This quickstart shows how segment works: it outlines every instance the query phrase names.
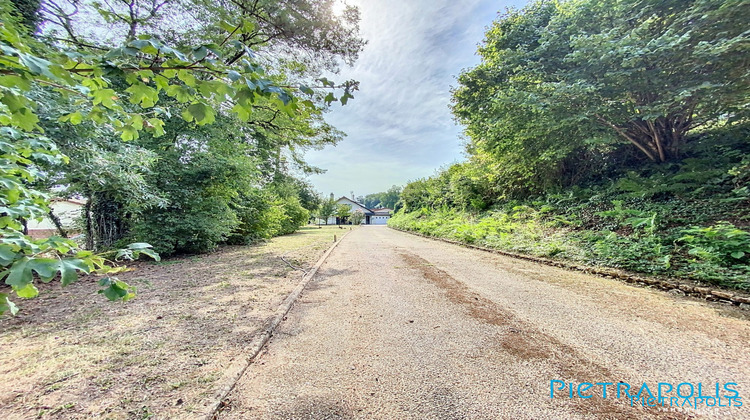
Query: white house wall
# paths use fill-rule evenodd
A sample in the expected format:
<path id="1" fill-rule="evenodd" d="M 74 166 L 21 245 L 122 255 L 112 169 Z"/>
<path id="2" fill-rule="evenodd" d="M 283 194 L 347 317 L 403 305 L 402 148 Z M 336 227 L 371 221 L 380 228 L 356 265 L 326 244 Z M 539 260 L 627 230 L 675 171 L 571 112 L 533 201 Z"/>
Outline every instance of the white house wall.
<path id="1" fill-rule="evenodd" d="M 342 197 L 336 203 L 337 205 L 344 204 L 349 206 L 352 212 L 356 210 L 359 210 L 366 214 L 371 214 L 370 210 L 350 200 Z"/>
<path id="2" fill-rule="evenodd" d="M 336 201 L 336 205 L 347 205 L 350 209 L 350 213 L 357 211 L 361 211 L 366 217 L 363 221 L 365 224 L 368 216 L 370 221 L 369 224 L 387 224 L 387 220 L 391 217 L 388 215 L 374 215 L 373 211 L 343 196 Z M 328 224 L 336 224 L 336 217 L 334 215 L 328 219 Z M 316 223 L 325 224 L 324 219 L 316 219 Z"/>
<path id="3" fill-rule="evenodd" d="M 82 204 L 66 201 L 53 201 L 50 205 L 50 207 L 54 213 L 60 220 L 63 227 L 70 228 L 74 226 L 77 218 L 81 216 L 83 208 Z M 28 230 L 53 230 L 57 228 L 49 218 L 50 217 L 46 216 L 40 221 L 32 220 L 28 222 Z"/>

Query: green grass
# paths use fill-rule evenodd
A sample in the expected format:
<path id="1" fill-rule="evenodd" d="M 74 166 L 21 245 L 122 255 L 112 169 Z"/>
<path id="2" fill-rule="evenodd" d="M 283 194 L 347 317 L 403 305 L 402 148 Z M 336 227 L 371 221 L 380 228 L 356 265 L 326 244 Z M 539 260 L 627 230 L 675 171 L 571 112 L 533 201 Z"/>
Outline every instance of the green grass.
<path id="1" fill-rule="evenodd" d="M 486 247 L 542 257 L 573 261 L 588 265 L 617 268 L 641 273 L 691 279 L 735 289 L 750 290 L 750 233 L 727 222 L 710 222 L 702 226 L 684 225 L 670 225 L 660 218 L 658 211 L 630 209 L 614 204 L 610 210 L 591 213 L 591 217 L 586 217 L 586 212 L 555 209 L 549 205 L 536 207 L 528 205 L 516 206 L 508 210 L 497 210 L 475 215 L 446 209 L 429 211 L 425 209 L 409 213 L 399 213 L 389 220 L 389 225 L 395 228 Z"/>

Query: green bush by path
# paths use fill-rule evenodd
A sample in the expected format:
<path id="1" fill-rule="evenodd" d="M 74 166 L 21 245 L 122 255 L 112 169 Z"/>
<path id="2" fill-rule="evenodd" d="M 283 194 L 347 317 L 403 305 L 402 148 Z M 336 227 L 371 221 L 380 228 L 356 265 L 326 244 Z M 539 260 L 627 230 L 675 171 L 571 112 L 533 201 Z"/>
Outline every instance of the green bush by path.
<path id="1" fill-rule="evenodd" d="M 552 211 L 542 211 L 526 206 L 517 206 L 507 212 L 493 211 L 477 215 L 449 210 L 424 210 L 407 213 L 398 213 L 389 220 L 389 226 L 430 236 L 514 252 L 549 258 L 575 261 L 583 264 L 618 268 L 641 273 L 689 278 L 736 289 L 750 290 L 750 232 L 735 227 L 727 222 L 720 222 L 707 227 L 669 228 L 652 228 L 645 224 L 630 230 L 584 229 L 571 227 L 563 214 Z"/>
<path id="2" fill-rule="evenodd" d="M 414 181 L 405 186 L 401 195 L 401 209 L 389 222 L 391 226 L 424 234 L 511 251 L 651 274 L 690 278 L 737 289 L 750 290 L 750 132 L 750 124 L 735 124 L 704 131 L 691 137 L 683 161 L 664 164 L 619 165 L 606 176 L 591 177 L 564 188 L 554 188 L 537 195 L 509 198 L 497 184 L 496 166 L 487 161 L 474 160 L 453 166 L 431 178 Z"/>

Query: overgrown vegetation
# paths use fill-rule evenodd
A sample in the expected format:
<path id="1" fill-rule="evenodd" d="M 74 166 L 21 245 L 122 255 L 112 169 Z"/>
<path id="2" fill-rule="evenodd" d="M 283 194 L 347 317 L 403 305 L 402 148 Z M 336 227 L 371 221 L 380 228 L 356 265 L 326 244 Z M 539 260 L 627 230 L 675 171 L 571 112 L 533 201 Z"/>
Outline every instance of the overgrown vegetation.
<path id="1" fill-rule="evenodd" d="M 401 192 L 401 211 L 389 221 L 390 226 L 502 249 L 662 275 L 685 277 L 750 291 L 750 189 L 750 123 L 748 119 L 748 79 L 746 22 L 750 12 L 737 1 L 643 1 L 579 0 L 566 2 L 538 1 L 521 10 L 508 12 L 489 29 L 479 51 L 483 63 L 463 73 L 454 92 L 454 115 L 466 125 L 468 161 L 451 166 L 434 177 L 410 182 Z"/>
<path id="2" fill-rule="evenodd" d="M 63 285 L 75 280 L 78 272 L 106 274 L 119 270 L 112 266 L 117 259 L 159 252 L 163 255 L 206 252 L 223 243 L 242 243 L 294 231 L 306 221 L 319 200 L 308 184 L 296 177 L 320 170 L 305 163 L 300 152 L 338 142 L 344 135 L 324 121 L 323 113 L 335 100 L 345 105 L 357 88 L 355 80 L 336 85 L 321 75 L 354 62 L 364 43 L 358 35 L 358 9 L 348 6 L 339 16 L 332 12 L 333 0 L 293 2 L 282 5 L 272 1 L 237 1 L 167 0 L 159 2 L 44 2 L 20 0 L 0 5 L 0 151 L 0 266 L 0 277 L 20 297 L 36 296 L 35 282 L 61 278 Z M 25 221 L 47 216 L 50 194 L 86 198 L 83 244 L 61 237 L 35 241 L 25 235 Z M 107 276 L 101 281 L 108 298 L 131 298 L 135 288 Z M 0 293 L 0 312 L 16 310 L 7 293 Z"/>

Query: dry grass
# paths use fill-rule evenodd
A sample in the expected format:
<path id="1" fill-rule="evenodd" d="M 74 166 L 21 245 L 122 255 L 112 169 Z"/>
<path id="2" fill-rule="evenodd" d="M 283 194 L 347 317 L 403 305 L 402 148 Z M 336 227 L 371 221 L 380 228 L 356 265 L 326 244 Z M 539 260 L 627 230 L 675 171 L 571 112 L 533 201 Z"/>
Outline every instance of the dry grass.
<path id="1" fill-rule="evenodd" d="M 257 329 L 301 279 L 301 271 L 295 270 L 281 260 L 282 255 L 295 266 L 311 267 L 330 245 L 334 234 L 341 236 L 344 232 L 333 225 L 321 228 L 305 228 L 298 233 L 277 238 L 263 244 L 241 247 L 225 247 L 211 254 L 167 260 L 159 263 L 137 263 L 135 271 L 120 275 L 122 280 L 139 285 L 138 298 L 125 304 L 110 303 L 97 293 L 96 278 L 84 279 L 66 288 L 53 283 L 44 288 L 37 299 L 20 302 L 22 311 L 17 318 L 0 318 L 0 418 L 192 418 L 203 408 L 225 370 Z"/>

